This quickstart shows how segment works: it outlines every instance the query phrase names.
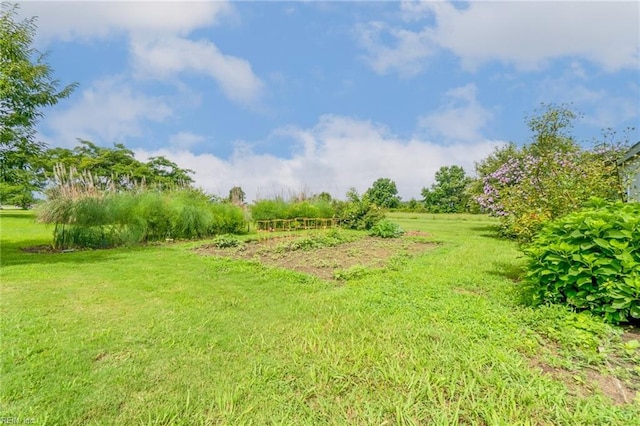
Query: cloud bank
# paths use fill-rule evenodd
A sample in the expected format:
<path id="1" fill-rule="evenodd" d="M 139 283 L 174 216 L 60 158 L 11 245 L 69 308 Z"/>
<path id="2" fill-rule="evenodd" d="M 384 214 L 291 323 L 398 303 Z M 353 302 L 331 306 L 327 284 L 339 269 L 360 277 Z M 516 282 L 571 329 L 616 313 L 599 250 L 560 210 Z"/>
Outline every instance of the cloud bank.
<path id="1" fill-rule="evenodd" d="M 466 6 L 444 2 L 402 2 L 401 14 L 405 22 L 427 20 L 431 21 L 420 30 L 412 31 L 400 25 L 394 26 L 373 22 L 356 27 L 356 35 L 367 54 L 367 61 L 374 71 L 382 74 L 394 71 L 404 74 L 416 74 L 426 66 L 428 59 L 443 49 L 456 55 L 467 70 L 473 70 L 487 62 L 496 61 L 515 66 L 519 70 L 529 71 L 544 68 L 550 60 L 565 57 L 578 57 L 588 60 L 610 73 L 621 69 L 640 69 L 640 38 L 637 33 L 640 26 L 640 2 L 518 2 L 471 2 Z M 390 43 L 381 42 L 386 38 L 392 38 Z"/>
<path id="2" fill-rule="evenodd" d="M 403 199 L 420 198 L 420 189 L 434 182 L 435 172 L 444 165 L 461 165 L 471 174 L 475 162 L 484 158 L 504 142 L 488 140 L 442 145 L 419 139 L 404 140 L 396 137 L 384 125 L 342 116 L 324 115 L 313 128 L 286 127 L 276 130 L 272 136 L 292 138 L 295 142 L 290 157 L 286 158 L 254 152 L 247 143 L 239 143 L 233 155 L 227 160 L 208 153 L 196 155 L 188 150 L 175 147 L 156 150 L 136 150 L 136 156 L 142 160 L 151 156 L 164 155 L 181 166 L 195 171 L 196 185 L 211 193 L 226 196 L 233 186 L 241 186 L 247 194 L 248 200 L 296 193 L 302 191 L 313 193 L 326 191 L 341 199 L 351 186 L 363 193 L 377 178 L 387 177 L 395 181 Z"/>

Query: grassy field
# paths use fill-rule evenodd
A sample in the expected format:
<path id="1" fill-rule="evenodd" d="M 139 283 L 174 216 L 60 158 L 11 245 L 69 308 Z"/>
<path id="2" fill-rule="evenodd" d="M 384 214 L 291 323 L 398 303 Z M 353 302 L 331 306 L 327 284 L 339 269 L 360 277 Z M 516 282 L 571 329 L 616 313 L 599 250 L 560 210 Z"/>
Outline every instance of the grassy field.
<path id="1" fill-rule="evenodd" d="M 494 237 L 494 221 L 482 216 L 392 215 L 407 230 L 426 231 L 438 246 L 425 253 L 342 282 L 328 281 L 251 261 L 202 256 L 190 250 L 202 243 L 185 243 L 134 248 L 64 253 L 25 253 L 19 248 L 49 243 L 52 230 L 36 224 L 30 212 L 1 211 L 1 372 L 0 417 L 41 424 L 187 424 L 334 424 L 625 425 L 638 424 L 640 414 L 638 354 L 630 343 L 634 334 L 606 326 L 598 320 L 554 307 L 532 309 L 522 305 L 523 294 L 517 281 L 523 263 L 514 244 Z"/>

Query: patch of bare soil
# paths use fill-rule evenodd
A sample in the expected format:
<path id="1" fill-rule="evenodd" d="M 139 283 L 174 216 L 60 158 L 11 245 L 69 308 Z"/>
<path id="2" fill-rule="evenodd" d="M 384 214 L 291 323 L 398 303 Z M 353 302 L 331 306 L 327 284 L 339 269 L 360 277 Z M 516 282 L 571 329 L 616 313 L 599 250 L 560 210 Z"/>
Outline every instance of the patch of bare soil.
<path id="1" fill-rule="evenodd" d="M 531 359 L 531 363 L 534 368 L 540 369 L 543 373 L 565 384 L 572 394 L 580 396 L 591 395 L 598 392 L 612 399 L 614 403 L 620 405 L 633 403 L 636 395 L 640 394 L 640 378 L 634 369 L 638 366 L 633 362 L 622 357 L 618 354 L 613 353 L 608 355 L 607 368 L 597 369 L 587 367 L 572 371 L 559 367 L 550 366 L 538 358 Z M 614 369 L 627 371 L 628 379 L 622 380 L 613 374 Z M 638 337 L 637 333 L 632 331 L 623 333 L 622 341 L 630 340 Z"/>
<path id="2" fill-rule="evenodd" d="M 258 241 L 250 241 L 238 247 L 228 248 L 219 248 L 212 244 L 199 247 L 195 250 L 201 254 L 239 259 L 256 260 L 267 265 L 280 267 L 313 275 L 326 280 L 334 280 L 336 271 L 346 270 L 355 266 L 361 266 L 367 268 L 383 268 L 393 256 L 415 256 L 435 247 L 435 243 L 430 242 L 424 238 L 428 234 L 414 233 L 399 238 L 387 239 L 372 237 L 366 237 L 334 246 L 309 249 L 283 250 L 283 247 L 299 240 L 299 236 L 291 236 L 268 238 Z"/>
<path id="3" fill-rule="evenodd" d="M 534 366 L 540 368 L 544 374 L 546 374 L 559 381 L 563 382 L 573 395 L 584 396 L 590 395 L 599 392 L 612 399 L 614 403 L 620 405 L 632 403 L 635 397 L 636 393 L 630 386 L 615 376 L 591 369 L 582 370 L 582 375 L 562 368 L 552 367 L 540 362 L 534 362 Z"/>

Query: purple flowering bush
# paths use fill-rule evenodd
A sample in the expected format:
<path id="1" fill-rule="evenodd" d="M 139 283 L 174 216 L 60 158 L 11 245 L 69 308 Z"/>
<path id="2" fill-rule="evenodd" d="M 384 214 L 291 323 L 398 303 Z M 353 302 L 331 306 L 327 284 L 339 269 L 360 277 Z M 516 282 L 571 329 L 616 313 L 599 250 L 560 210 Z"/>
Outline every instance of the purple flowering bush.
<path id="1" fill-rule="evenodd" d="M 623 192 L 615 160 L 620 151 L 612 145 L 601 145 L 592 150 L 582 148 L 569 136 L 562 132 L 576 115 L 565 109 L 552 107 L 541 116 L 532 119 L 529 124 L 535 135 L 533 142 L 520 148 L 511 144 L 499 150 L 476 166 L 479 179 L 475 188 L 475 200 L 483 210 L 500 218 L 502 235 L 522 241 L 530 241 L 546 221 L 561 217 L 582 207 L 594 196 L 609 200 L 621 200 Z"/>

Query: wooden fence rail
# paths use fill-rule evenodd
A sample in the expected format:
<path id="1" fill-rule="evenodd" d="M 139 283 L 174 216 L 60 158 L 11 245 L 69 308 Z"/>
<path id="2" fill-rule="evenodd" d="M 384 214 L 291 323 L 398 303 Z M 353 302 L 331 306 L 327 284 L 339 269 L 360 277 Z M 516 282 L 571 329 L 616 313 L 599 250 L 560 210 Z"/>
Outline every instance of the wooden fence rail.
<path id="1" fill-rule="evenodd" d="M 257 231 L 267 231 L 271 232 L 276 231 L 289 231 L 315 229 L 326 229 L 338 226 L 340 221 L 336 218 L 295 218 L 291 219 L 281 219 L 255 220 Z"/>

